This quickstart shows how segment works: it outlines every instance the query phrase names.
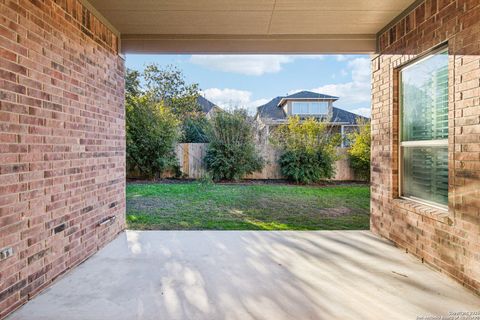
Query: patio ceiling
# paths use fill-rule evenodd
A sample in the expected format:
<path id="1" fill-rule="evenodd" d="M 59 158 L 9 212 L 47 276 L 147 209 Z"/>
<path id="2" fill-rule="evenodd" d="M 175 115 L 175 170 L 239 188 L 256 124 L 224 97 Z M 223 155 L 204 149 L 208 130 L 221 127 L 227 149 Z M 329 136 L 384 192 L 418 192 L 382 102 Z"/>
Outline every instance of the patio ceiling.
<path id="1" fill-rule="evenodd" d="M 123 53 L 165 53 L 169 52 L 190 53 L 207 53 L 239 52 L 254 53 L 370 53 L 375 51 L 376 33 L 415 2 L 414 0 L 134 0 L 90 0 L 90 4 L 121 34 L 122 48 Z"/>

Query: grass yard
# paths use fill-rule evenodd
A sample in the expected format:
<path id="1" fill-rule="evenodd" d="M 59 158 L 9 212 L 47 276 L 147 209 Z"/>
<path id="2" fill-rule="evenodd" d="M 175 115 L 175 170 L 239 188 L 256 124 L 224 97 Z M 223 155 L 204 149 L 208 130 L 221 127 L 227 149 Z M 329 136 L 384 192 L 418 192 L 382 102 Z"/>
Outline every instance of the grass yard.
<path id="1" fill-rule="evenodd" d="M 225 184 L 206 185 L 198 183 L 185 183 L 169 184 L 127 184 L 127 222 L 130 229 L 194 230 L 205 229 L 230 230 L 360 230 L 369 228 L 369 187 L 360 185 L 318 187 L 318 186 L 272 185 L 249 184 L 251 185 Z"/>

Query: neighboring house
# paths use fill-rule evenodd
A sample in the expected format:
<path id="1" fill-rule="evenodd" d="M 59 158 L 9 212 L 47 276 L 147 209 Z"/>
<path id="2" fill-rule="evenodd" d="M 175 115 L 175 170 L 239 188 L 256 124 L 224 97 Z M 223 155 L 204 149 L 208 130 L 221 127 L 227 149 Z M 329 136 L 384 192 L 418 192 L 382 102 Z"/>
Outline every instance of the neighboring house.
<path id="1" fill-rule="evenodd" d="M 302 118 L 308 118 L 313 117 L 328 122 L 332 133 L 338 133 L 342 134 L 342 146 L 345 147 L 349 144 L 346 138 L 347 134 L 358 128 L 357 119 L 363 119 L 369 122 L 369 118 L 364 117 L 333 106 L 334 102 L 339 99 L 338 97 L 306 91 L 302 91 L 291 95 L 276 97 L 264 105 L 257 107 L 257 112 L 255 118 L 260 125 L 260 129 L 265 130 L 267 135 L 275 127 L 286 122 L 289 116 L 299 116 Z"/>
<path id="2" fill-rule="evenodd" d="M 222 109 L 209 100 L 200 95 L 199 95 L 197 99 L 197 103 L 200 105 L 201 109 L 202 112 L 205 113 L 205 114 L 208 119 L 212 117 L 213 115 L 214 114 L 219 111 L 222 111 Z"/>

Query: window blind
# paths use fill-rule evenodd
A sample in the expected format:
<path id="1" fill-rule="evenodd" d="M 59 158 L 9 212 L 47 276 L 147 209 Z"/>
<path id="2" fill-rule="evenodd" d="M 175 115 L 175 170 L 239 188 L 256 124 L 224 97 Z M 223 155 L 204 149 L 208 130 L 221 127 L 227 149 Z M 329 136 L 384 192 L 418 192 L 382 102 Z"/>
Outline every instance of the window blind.
<path id="1" fill-rule="evenodd" d="M 448 59 L 447 52 L 443 51 L 421 60 L 401 70 L 400 74 L 401 92 L 400 100 L 402 112 L 401 117 L 401 133 L 402 195 L 408 197 L 446 206 L 448 202 Z"/>

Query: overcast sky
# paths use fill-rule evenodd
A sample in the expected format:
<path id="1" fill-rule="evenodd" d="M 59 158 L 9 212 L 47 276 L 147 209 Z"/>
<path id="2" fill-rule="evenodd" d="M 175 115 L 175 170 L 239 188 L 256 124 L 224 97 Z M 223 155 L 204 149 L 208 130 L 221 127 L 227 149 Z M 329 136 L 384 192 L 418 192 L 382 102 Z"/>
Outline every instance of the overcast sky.
<path id="1" fill-rule="evenodd" d="M 198 83 L 204 96 L 218 105 L 226 108 L 231 107 L 246 107 L 253 115 L 256 107 L 265 103 L 275 97 L 289 94 L 302 90 L 307 90 L 332 95 L 340 97 L 335 106 L 363 115 L 370 116 L 370 60 L 368 55 L 127 55 L 126 64 L 128 68 L 142 70 L 146 64 L 154 62 L 162 66 L 172 64 L 183 70 L 188 82 Z"/>

